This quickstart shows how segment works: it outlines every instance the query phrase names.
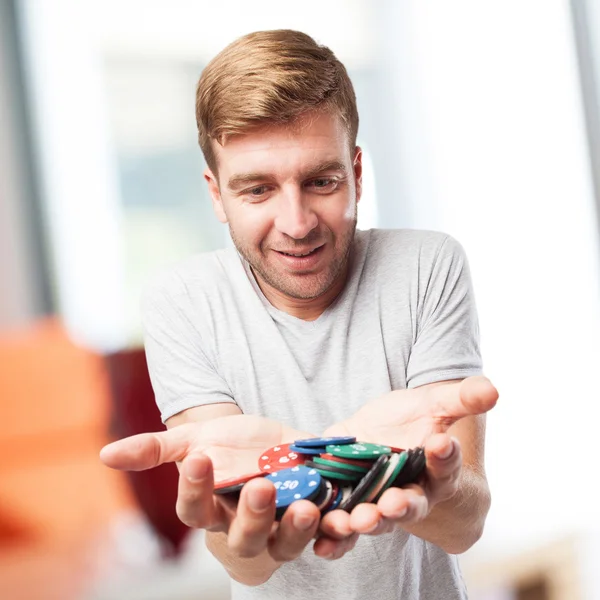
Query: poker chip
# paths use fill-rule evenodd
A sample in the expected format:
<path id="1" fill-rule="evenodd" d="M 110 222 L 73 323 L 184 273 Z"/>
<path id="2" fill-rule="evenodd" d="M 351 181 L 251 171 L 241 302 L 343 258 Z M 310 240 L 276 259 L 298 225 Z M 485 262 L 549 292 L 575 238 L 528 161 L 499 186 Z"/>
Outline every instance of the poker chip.
<path id="1" fill-rule="evenodd" d="M 318 470 L 322 475 L 326 477 L 348 481 L 357 481 L 361 479 L 363 475 L 360 472 L 352 471 L 336 466 L 325 465 L 318 462 L 316 462 L 316 456 L 314 461 L 306 461 L 305 465 Z"/>
<path id="2" fill-rule="evenodd" d="M 332 461 L 346 465 L 352 465 L 359 468 L 366 473 L 374 461 L 374 459 L 366 458 L 368 459 L 350 459 L 332 455 L 333 454 L 325 453 L 320 455 L 320 458 L 325 460 Z"/>
<path id="3" fill-rule="evenodd" d="M 285 509 L 294 501 L 302 499 L 313 500 L 320 492 L 322 479 L 320 474 L 315 470 L 302 465 L 298 465 L 287 469 L 268 474 L 265 479 L 272 481 L 277 491 L 276 500 L 276 509 Z"/>
<path id="4" fill-rule="evenodd" d="M 372 466 L 368 473 L 363 477 L 347 499 L 340 504 L 339 508 L 348 512 L 352 511 L 354 507 L 358 504 L 385 467 L 389 459 L 388 454 L 381 454 Z"/>
<path id="5" fill-rule="evenodd" d="M 215 494 L 222 495 L 237 492 L 241 490 L 244 484 L 253 479 L 259 477 L 266 475 L 262 472 L 254 472 L 222 480 L 215 483 L 213 493 Z"/>
<path id="6" fill-rule="evenodd" d="M 325 448 L 327 453 L 343 458 L 359 458 L 364 459 L 368 458 L 375 459 L 382 455 L 387 455 L 391 454 L 391 447 L 370 443 L 352 443 L 354 444 L 336 445 L 329 445 Z"/>
<path id="7" fill-rule="evenodd" d="M 394 484 L 399 474 L 405 466 L 407 462 L 408 458 L 408 454 L 406 451 L 402 451 L 399 453 L 394 453 L 398 458 L 395 465 L 386 480 L 382 484 L 378 492 L 371 501 L 377 503 L 385 491 Z"/>
<path id="8" fill-rule="evenodd" d="M 364 502 L 375 502 L 385 490 L 387 485 L 391 484 L 394 479 L 400 471 L 399 464 L 402 463 L 402 467 L 406 463 L 407 457 L 407 453 L 399 454 L 394 452 L 390 457 L 386 467 L 365 494 L 362 500 Z"/>
<path id="9" fill-rule="evenodd" d="M 322 508 L 320 508 L 322 514 L 329 512 L 337 499 L 340 495 L 341 487 L 337 481 L 334 480 L 330 481 L 332 486 L 332 490 L 327 502 Z"/>
<path id="10" fill-rule="evenodd" d="M 275 446 L 265 451 L 260 457 L 258 461 L 258 465 L 260 470 L 267 473 L 273 472 L 299 465 L 304 465 L 305 457 L 290 448 L 290 444 L 283 444 L 285 445 Z"/>
<path id="11" fill-rule="evenodd" d="M 362 461 L 362 465 L 358 466 L 354 463 L 358 461 L 347 461 L 337 460 L 336 457 L 326 458 L 328 455 L 326 454 L 319 457 L 315 457 L 312 459 L 315 463 L 323 465 L 341 468 L 346 470 L 364 474 L 369 470 L 371 464 L 366 461 Z"/>
<path id="12" fill-rule="evenodd" d="M 340 436 L 336 437 L 312 438 L 294 441 L 295 447 L 312 448 L 314 447 L 323 448 L 329 445 L 343 445 L 355 443 L 357 438 L 348 436 Z"/>
<path id="13" fill-rule="evenodd" d="M 294 452 L 307 455 L 319 455 L 325 452 L 325 447 L 301 447 L 294 444 L 290 444 L 289 449 Z"/>
<path id="14" fill-rule="evenodd" d="M 324 488 L 324 493 L 322 499 L 315 499 L 314 502 L 317 506 L 320 511 L 323 511 L 325 507 L 331 503 L 334 490 L 332 482 L 326 479 L 322 479 L 322 483 Z"/>
<path id="15" fill-rule="evenodd" d="M 276 446 L 266 450 L 258 456 L 258 471 L 220 481 L 215 484 L 214 493 L 220 495 L 230 495 L 234 502 L 245 483 L 257 477 L 264 477 L 273 483 L 276 489 L 276 519 L 280 520 L 294 501 L 304 499 L 312 501 L 323 515 L 338 509 L 350 512 L 361 502 L 376 503 L 389 487 L 402 487 L 418 481 L 427 466 L 424 448 L 420 447 L 406 450 L 390 446 L 358 441 L 354 437 L 338 437 L 310 438 Z"/>
<path id="16" fill-rule="evenodd" d="M 421 475 L 426 465 L 426 460 L 424 450 L 424 448 L 419 448 L 411 449 L 407 451 L 408 458 L 406 464 L 394 481 L 392 485 L 395 487 L 402 487 L 410 483 L 413 483 L 417 481 Z"/>
<path id="17" fill-rule="evenodd" d="M 333 500 L 331 505 L 324 510 L 324 514 L 333 510 L 337 509 L 342 501 L 344 494 L 345 489 L 346 491 L 346 496 L 349 496 L 352 490 L 351 486 L 340 486 L 338 490 L 337 494 Z"/>

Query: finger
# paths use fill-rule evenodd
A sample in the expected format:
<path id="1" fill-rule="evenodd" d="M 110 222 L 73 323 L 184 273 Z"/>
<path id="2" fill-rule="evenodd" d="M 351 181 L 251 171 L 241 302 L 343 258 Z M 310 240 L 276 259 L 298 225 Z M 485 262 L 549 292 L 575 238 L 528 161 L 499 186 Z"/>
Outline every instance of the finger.
<path id="1" fill-rule="evenodd" d="M 178 487 L 178 493 L 176 505 L 176 511 L 179 518 L 186 525 L 193 528 L 202 528 L 212 530 L 224 530 L 223 526 L 219 527 L 216 521 L 216 509 L 213 494 L 213 472 L 211 460 L 205 454 L 193 453 L 184 459 L 182 464 Z"/>
<path id="2" fill-rule="evenodd" d="M 107 445 L 100 452 L 100 458 L 105 465 L 115 469 L 136 471 L 153 468 L 167 462 L 181 461 L 187 453 L 192 442 L 191 431 L 187 425 L 181 425 L 162 432 L 147 433 L 131 436 Z"/>
<path id="3" fill-rule="evenodd" d="M 256 556 L 266 549 L 275 518 L 275 502 L 276 490 L 272 483 L 262 478 L 258 478 L 248 482 L 243 488 L 241 492 L 236 515 L 229 527 L 228 544 L 230 549 L 242 557 L 252 557 Z"/>
<path id="4" fill-rule="evenodd" d="M 424 446 L 427 469 L 427 474 L 430 479 L 442 480 L 452 478 L 457 478 L 460 473 L 462 462 L 462 452 L 459 440 L 445 433 L 443 434 L 435 434 L 429 437 Z"/>
<path id="5" fill-rule="evenodd" d="M 397 524 L 405 524 L 418 522 L 424 519 L 429 513 L 430 507 L 426 492 L 420 485 L 412 484 L 403 488 L 390 488 L 386 490 L 377 503 L 377 507 L 382 517 L 390 520 Z"/>
<path id="6" fill-rule="evenodd" d="M 342 510 L 334 510 L 327 513 L 322 517 L 319 532 L 325 536 L 333 539 L 342 540 L 352 535 L 353 531 L 350 525 L 350 514 Z"/>
<path id="7" fill-rule="evenodd" d="M 319 525 L 320 512 L 316 505 L 306 500 L 300 500 L 293 503 L 286 511 L 281 521 L 276 535 L 272 540 L 269 547 L 269 551 L 273 559 L 277 561 L 289 561 L 298 557 L 315 534 Z"/>
<path id="8" fill-rule="evenodd" d="M 459 481 L 462 470 L 462 451 L 458 439 L 450 437 L 447 433 L 430 436 L 425 445 L 426 467 L 426 477 L 430 508 L 438 503 L 449 499 L 458 491 Z"/>
<path id="9" fill-rule="evenodd" d="M 322 558 L 330 560 L 335 560 L 340 558 L 355 547 L 360 534 L 354 533 L 349 536 L 341 540 L 334 539 L 324 536 L 319 538 L 315 543 L 313 549 L 316 555 Z"/>
<path id="10" fill-rule="evenodd" d="M 350 516 L 350 525 L 353 531 L 357 533 L 363 534 L 378 535 L 394 527 L 384 520 L 376 504 L 368 503 L 361 503 L 354 508 Z M 387 530 L 383 525 L 387 525 Z"/>
<path id="11" fill-rule="evenodd" d="M 467 377 L 458 385 L 442 385 L 431 388 L 431 393 L 435 395 L 434 417 L 442 425 L 444 430 L 460 419 L 469 416 L 483 414 L 494 408 L 500 394 L 486 377 L 481 376 Z"/>

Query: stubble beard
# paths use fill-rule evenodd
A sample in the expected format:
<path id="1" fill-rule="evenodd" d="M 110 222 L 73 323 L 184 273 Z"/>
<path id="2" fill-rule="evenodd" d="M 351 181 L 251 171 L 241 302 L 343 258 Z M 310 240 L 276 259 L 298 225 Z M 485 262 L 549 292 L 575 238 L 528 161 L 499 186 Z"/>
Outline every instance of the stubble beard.
<path id="1" fill-rule="evenodd" d="M 259 275 L 269 286 L 291 298 L 302 300 L 308 300 L 316 298 L 324 294 L 332 287 L 344 270 L 348 262 L 357 226 L 357 218 L 355 217 L 343 235 L 336 239 L 335 257 L 325 270 L 316 274 L 309 273 L 300 275 L 287 275 L 271 267 L 262 252 L 246 247 L 237 237 L 230 226 L 230 235 L 237 250 L 249 264 L 255 274 Z"/>

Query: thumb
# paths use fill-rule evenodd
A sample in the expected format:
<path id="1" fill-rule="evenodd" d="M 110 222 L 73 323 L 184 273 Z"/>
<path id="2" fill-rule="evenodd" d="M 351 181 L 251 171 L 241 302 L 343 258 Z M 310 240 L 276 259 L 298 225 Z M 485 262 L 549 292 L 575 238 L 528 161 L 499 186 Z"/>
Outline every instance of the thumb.
<path id="1" fill-rule="evenodd" d="M 153 468 L 168 462 L 181 461 L 188 453 L 191 443 L 189 427 L 181 425 L 163 432 L 145 433 L 131 436 L 104 446 L 100 452 L 100 459 L 105 465 L 114 469 L 138 471 Z"/>
<path id="2" fill-rule="evenodd" d="M 432 393 L 436 394 L 436 399 L 434 411 L 434 418 L 448 427 L 462 418 L 486 413 L 495 406 L 499 396 L 498 392 L 489 379 L 483 376 L 473 376 L 465 379 L 458 385 L 444 385 L 432 389 Z"/>

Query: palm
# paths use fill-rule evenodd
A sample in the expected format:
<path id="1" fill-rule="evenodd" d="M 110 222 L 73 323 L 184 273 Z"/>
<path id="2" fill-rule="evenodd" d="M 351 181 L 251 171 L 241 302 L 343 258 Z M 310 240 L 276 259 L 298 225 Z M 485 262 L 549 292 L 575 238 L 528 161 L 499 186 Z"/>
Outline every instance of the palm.
<path id="1" fill-rule="evenodd" d="M 325 435 L 351 435 L 362 441 L 384 444 L 402 448 L 409 448 L 422 445 L 431 434 L 447 432 L 451 425 L 463 417 L 486 413 L 495 403 L 498 394 L 488 380 L 478 377 L 472 377 L 460 382 L 444 383 L 443 385 L 394 391 L 384 395 L 366 404 L 350 418 L 328 429 Z"/>
<path id="2" fill-rule="evenodd" d="M 221 480 L 257 471 L 259 458 L 264 451 L 275 446 L 284 444 L 309 435 L 290 428 L 272 420 L 257 416 L 249 415 L 236 415 L 215 419 L 203 425 L 201 430 L 190 445 L 188 453 L 196 451 L 205 453 L 211 458 L 213 465 L 215 482 Z"/>

